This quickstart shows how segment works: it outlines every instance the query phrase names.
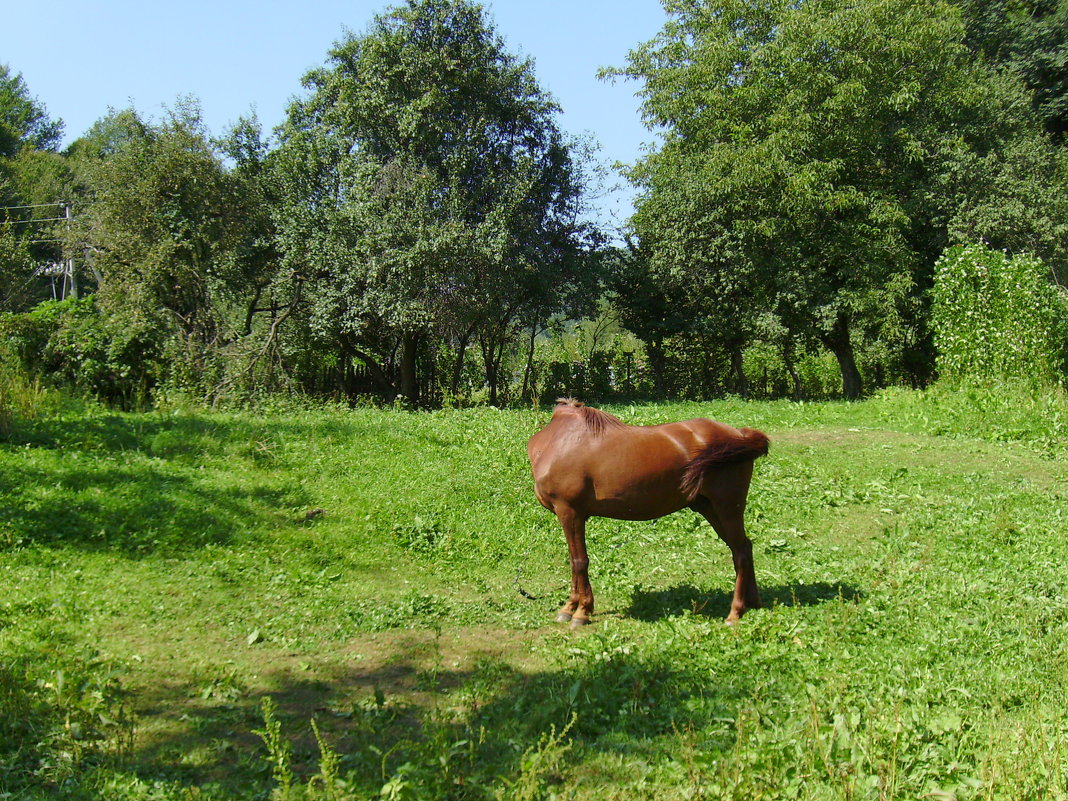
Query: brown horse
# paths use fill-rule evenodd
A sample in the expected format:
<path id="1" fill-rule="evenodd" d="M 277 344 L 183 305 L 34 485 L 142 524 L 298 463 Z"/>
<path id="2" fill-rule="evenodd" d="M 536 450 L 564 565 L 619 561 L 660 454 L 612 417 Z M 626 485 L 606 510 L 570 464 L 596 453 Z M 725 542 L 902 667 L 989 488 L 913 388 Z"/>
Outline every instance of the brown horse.
<path id="1" fill-rule="evenodd" d="M 651 426 L 630 426 L 612 415 L 571 399 L 560 399 L 549 423 L 529 440 L 528 449 L 537 500 L 558 517 L 568 543 L 572 576 L 570 597 L 558 613 L 557 622 L 570 622 L 573 628 L 588 623 L 595 606 L 589 578 L 585 533 L 586 519 L 595 516 L 626 520 L 651 520 L 687 507 L 703 515 L 731 549 L 736 572 L 736 584 L 728 623 L 736 622 L 748 608 L 761 606 L 752 560 L 752 544 L 745 532 L 743 518 L 755 458 L 768 453 L 769 437 L 755 429 L 738 429 L 704 418 Z"/>

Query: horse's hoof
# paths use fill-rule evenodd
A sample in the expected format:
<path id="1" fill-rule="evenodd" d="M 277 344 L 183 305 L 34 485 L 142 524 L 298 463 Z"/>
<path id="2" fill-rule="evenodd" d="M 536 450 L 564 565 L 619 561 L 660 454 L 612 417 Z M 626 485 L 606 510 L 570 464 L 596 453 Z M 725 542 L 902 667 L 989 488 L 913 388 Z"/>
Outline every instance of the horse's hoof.
<path id="1" fill-rule="evenodd" d="M 556 617 L 556 622 L 561 623 L 568 623 L 572 621 L 572 615 L 568 613 L 564 612 L 559 612 Z"/>
<path id="2" fill-rule="evenodd" d="M 589 618 L 581 617 L 572 617 L 570 624 L 571 629 L 577 629 L 590 624 L 591 622 Z"/>

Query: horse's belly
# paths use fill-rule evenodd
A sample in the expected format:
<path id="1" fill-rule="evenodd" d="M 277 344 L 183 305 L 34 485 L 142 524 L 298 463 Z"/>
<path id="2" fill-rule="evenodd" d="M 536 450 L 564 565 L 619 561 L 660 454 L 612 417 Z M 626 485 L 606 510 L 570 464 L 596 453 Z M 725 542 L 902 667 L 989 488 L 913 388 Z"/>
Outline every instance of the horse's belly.
<path id="1" fill-rule="evenodd" d="M 688 501 L 680 490 L 677 478 L 673 480 L 658 482 L 651 482 L 644 486 L 633 486 L 615 491 L 608 487 L 594 487 L 594 496 L 587 505 L 589 514 L 598 516 L 624 520 L 650 520 L 672 513 L 688 506 Z"/>
<path id="2" fill-rule="evenodd" d="M 595 503 L 589 513 L 592 516 L 631 521 L 644 521 L 659 518 L 677 511 L 687 506 L 685 499 L 680 499 L 680 502 L 670 505 L 646 506 L 639 506 L 613 501 L 605 501 Z"/>

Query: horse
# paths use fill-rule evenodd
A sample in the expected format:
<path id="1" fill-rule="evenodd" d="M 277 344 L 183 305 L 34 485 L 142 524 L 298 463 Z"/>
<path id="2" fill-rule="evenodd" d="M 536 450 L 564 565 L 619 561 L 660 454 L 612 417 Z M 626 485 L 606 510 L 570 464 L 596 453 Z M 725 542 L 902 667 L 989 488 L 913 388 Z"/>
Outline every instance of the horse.
<path id="1" fill-rule="evenodd" d="M 568 543 L 571 571 L 571 591 L 567 602 L 559 609 L 556 620 L 575 628 L 589 623 L 594 610 L 594 597 L 589 578 L 585 531 L 586 519 L 596 516 L 624 520 L 652 520 L 688 507 L 703 516 L 730 549 L 737 574 L 728 623 L 736 623 L 748 609 L 762 606 L 753 565 L 752 543 L 746 534 L 743 519 L 755 459 L 768 453 L 769 439 L 763 432 L 748 428 L 739 429 L 705 418 L 648 426 L 630 426 L 613 415 L 569 398 L 558 399 L 549 423 L 529 439 L 528 452 L 537 500 L 557 517 Z"/>

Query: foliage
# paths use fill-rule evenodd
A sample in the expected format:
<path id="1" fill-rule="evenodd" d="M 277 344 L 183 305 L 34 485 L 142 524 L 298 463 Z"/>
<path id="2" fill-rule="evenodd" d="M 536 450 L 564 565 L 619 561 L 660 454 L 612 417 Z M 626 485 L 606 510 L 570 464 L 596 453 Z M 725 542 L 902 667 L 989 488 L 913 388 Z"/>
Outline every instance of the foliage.
<path id="1" fill-rule="evenodd" d="M 1068 177 L 1068 150 L 1052 146 L 1046 137 L 1033 130 L 1023 130 L 1003 145 L 978 153 L 947 142 L 942 170 L 934 189 L 949 201 L 941 204 L 939 216 L 948 219 L 947 231 L 950 244 L 983 242 L 996 249 L 1030 253 L 1044 260 L 1054 279 L 1063 284 L 1063 275 L 1068 259 L 1068 193 L 1064 190 Z M 1017 112 L 1026 111 L 1017 104 Z"/>
<path id="2" fill-rule="evenodd" d="M 63 121 L 50 119 L 44 106 L 31 96 L 28 88 L 20 72 L 13 74 L 7 64 L 0 64 L 0 158 L 12 158 L 24 147 L 40 150 L 54 150 L 62 137 Z"/>
<path id="3" fill-rule="evenodd" d="M 1068 299 L 1064 290 L 1050 282 L 1047 269 L 1042 261 L 1026 254 L 1012 255 L 981 245 L 952 247 L 940 259 L 936 267 L 933 291 L 932 324 L 940 376 L 951 381 L 971 379 L 1026 379 L 1048 384 L 1058 383 L 1063 379 L 1068 343 Z"/>
<path id="4" fill-rule="evenodd" d="M 1060 0 L 956 0 L 964 11 L 969 44 L 1020 77 L 1033 94 L 1033 103 L 1048 132 L 1061 139 L 1068 133 L 1068 59 L 1065 55 L 1068 44 L 1068 3 Z"/>
<path id="5" fill-rule="evenodd" d="M 63 121 L 50 119 L 43 105 L 33 98 L 21 74 L 13 74 L 7 65 L 0 64 L 0 311 L 24 309 L 45 296 L 46 284 L 33 279 L 33 270 L 39 263 L 59 260 L 61 250 L 50 240 L 56 227 L 52 222 L 36 222 L 61 215 L 65 170 L 62 158 L 54 152 L 62 135 Z"/>
<path id="6" fill-rule="evenodd" d="M 1024 88 L 974 57 L 964 45 L 965 30 L 958 13 L 945 3 L 904 0 L 784 2 L 667 3 L 671 17 L 660 35 L 631 53 L 628 68 L 611 73 L 643 80 L 643 113 L 650 127 L 665 130 L 664 145 L 630 170 L 641 194 L 633 222 L 658 285 L 692 290 L 710 312 L 707 327 L 733 337 L 757 310 L 774 313 L 802 350 L 812 338 L 821 341 L 839 359 L 847 398 L 862 391 L 854 353 L 858 330 L 903 349 L 923 340 L 922 295 L 935 260 L 953 232 L 966 230 L 983 206 L 987 234 L 1027 236 L 1044 227 L 1054 232 L 1052 248 L 1063 248 L 1064 230 L 1055 204 L 1047 213 L 1030 196 L 1043 196 L 1050 175 L 1060 188 L 1065 176 L 1049 143 L 1042 139 Z M 1021 207 L 1027 214 L 998 216 L 995 209 Z M 741 309 L 741 322 L 729 315 Z"/>
<path id="7" fill-rule="evenodd" d="M 147 122 L 132 110 L 117 112 L 101 122 L 74 148 L 78 168 L 90 193 L 70 237 L 91 250 L 98 308 L 106 320 L 102 325 L 147 336 L 166 352 L 166 383 L 205 396 L 218 379 L 220 354 L 240 333 L 247 316 L 245 301 L 250 263 L 262 271 L 263 264 L 241 250 L 250 248 L 249 217 L 259 212 L 255 196 L 239 193 L 248 185 L 224 167 L 220 153 L 203 128 L 196 103 L 184 100 L 160 123 Z"/>
<path id="8" fill-rule="evenodd" d="M 7 220 L 0 224 L 0 286 L 0 300 L 4 301 L 0 305 L 5 310 L 14 306 L 16 298 L 24 293 L 29 283 L 32 279 L 33 259 L 28 242 L 17 234 L 15 227 Z"/>
<path id="9" fill-rule="evenodd" d="M 950 244 L 976 242 L 1042 259 L 1057 284 L 1068 284 L 1068 149 L 1064 148 L 1066 0 L 805 0 L 665 0 L 668 21 L 660 35 L 633 50 L 627 67 L 604 75 L 642 80 L 643 115 L 664 144 L 628 171 L 641 193 L 625 246 L 611 250 L 586 215 L 592 184 L 591 143 L 562 133 L 557 102 L 539 85 L 531 59 L 509 52 L 486 9 L 471 0 L 404 0 L 334 45 L 272 141 L 255 117 L 242 119 L 218 141 L 204 128 L 195 99 L 181 98 L 157 120 L 131 109 L 110 111 L 62 153 L 58 151 L 62 128 L 13 69 L 0 65 L 0 298 L 9 345 L 0 420 L 34 415 L 58 384 L 120 405 L 175 404 L 183 397 L 234 407 L 276 403 L 279 394 L 414 406 L 513 405 L 570 393 L 609 399 L 859 395 L 865 387 L 929 384 L 935 367 L 929 306 L 936 259 Z M 77 281 L 57 293 L 38 268 L 73 262 Z M 56 294 L 94 295 L 91 305 L 37 306 Z M 1040 368 L 1049 376 L 1059 369 L 1059 349 Z M 830 352 L 837 362 L 841 391 L 832 389 Z"/>
<path id="10" fill-rule="evenodd" d="M 21 375 L 56 388 L 68 388 L 113 404 L 128 407 L 147 401 L 151 390 L 165 373 L 163 362 L 165 351 L 157 333 L 137 320 L 126 320 L 101 314 L 95 297 L 44 302 L 25 314 L 0 315 L 0 337 L 12 367 Z"/>
<path id="11" fill-rule="evenodd" d="M 126 138 L 111 157 L 87 164 L 95 195 L 82 223 L 88 230 L 89 244 L 95 250 L 94 265 L 102 279 L 99 293 L 103 302 L 130 317 L 165 315 L 156 324 L 171 325 L 191 333 L 202 330 L 202 336 L 210 336 L 213 327 L 208 296 L 211 273 L 218 268 L 212 251 L 224 244 L 222 223 L 226 192 L 222 169 L 201 128 L 196 107 L 179 108 L 162 126 L 149 126 L 131 112 L 124 112 Z"/>
<path id="12" fill-rule="evenodd" d="M 342 39 L 330 53 L 330 66 L 310 73 L 304 81 L 312 94 L 292 106 L 275 159 L 282 195 L 277 214 L 281 250 L 298 293 L 307 301 L 300 322 L 344 362 L 357 358 L 374 374 L 380 391 L 416 402 L 427 377 L 419 375 L 418 352 L 436 337 L 457 341 L 460 361 L 469 342 L 480 342 L 492 395 L 496 391 L 501 350 L 520 320 L 554 313 L 583 277 L 583 250 L 593 233 L 580 221 L 582 181 L 581 151 L 566 141 L 555 125 L 556 104 L 536 84 L 532 63 L 509 54 L 480 7 L 464 0 L 412 0 L 376 18 L 366 34 Z"/>

